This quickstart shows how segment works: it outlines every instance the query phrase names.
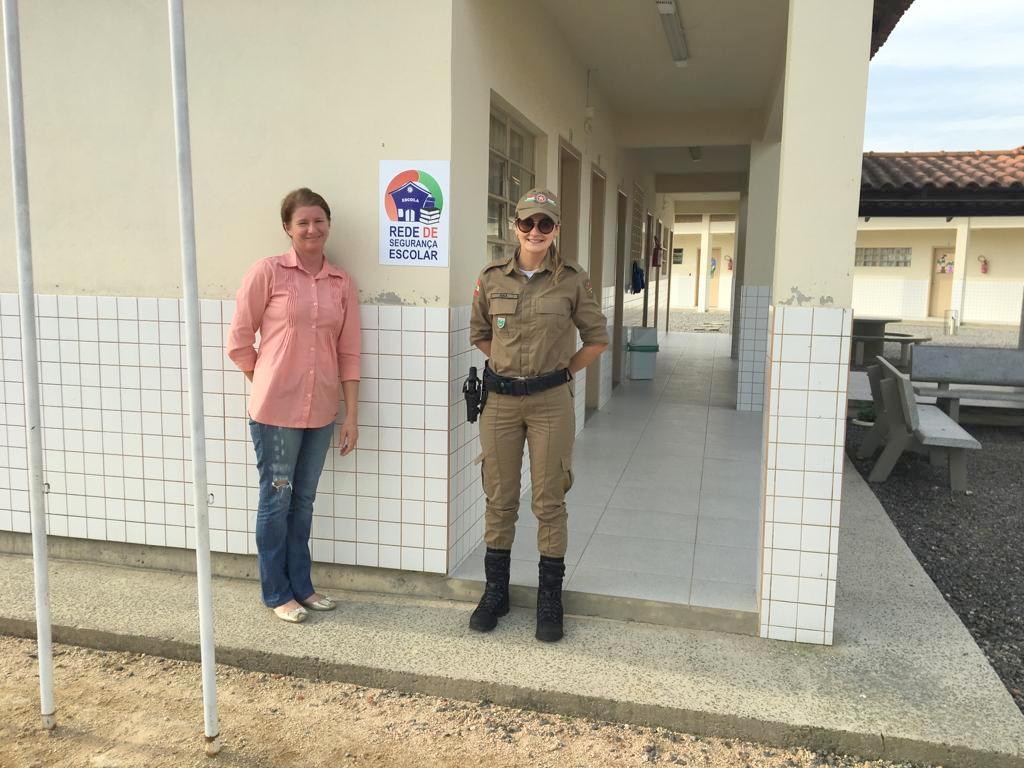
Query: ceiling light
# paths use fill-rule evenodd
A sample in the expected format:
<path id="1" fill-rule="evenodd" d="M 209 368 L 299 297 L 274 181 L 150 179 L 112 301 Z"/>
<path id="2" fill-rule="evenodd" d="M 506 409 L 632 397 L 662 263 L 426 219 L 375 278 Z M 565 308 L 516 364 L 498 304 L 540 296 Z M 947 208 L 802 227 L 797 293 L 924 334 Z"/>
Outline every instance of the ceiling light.
<path id="1" fill-rule="evenodd" d="M 675 0 L 655 0 L 655 4 L 661 20 L 674 64 L 678 67 L 687 67 L 688 53 L 688 48 L 682 23 Z"/>

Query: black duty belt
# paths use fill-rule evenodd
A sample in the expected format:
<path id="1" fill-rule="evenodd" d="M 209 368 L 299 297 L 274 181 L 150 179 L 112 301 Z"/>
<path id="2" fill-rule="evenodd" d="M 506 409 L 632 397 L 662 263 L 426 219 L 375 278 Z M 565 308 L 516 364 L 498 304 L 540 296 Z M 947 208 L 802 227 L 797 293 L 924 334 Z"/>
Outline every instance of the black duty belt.
<path id="1" fill-rule="evenodd" d="M 495 373 L 487 366 L 484 370 L 483 383 L 486 391 L 507 395 L 522 396 L 534 394 L 556 387 L 571 380 L 572 376 L 568 369 L 563 369 L 531 378 L 513 378 L 501 376 Z"/>

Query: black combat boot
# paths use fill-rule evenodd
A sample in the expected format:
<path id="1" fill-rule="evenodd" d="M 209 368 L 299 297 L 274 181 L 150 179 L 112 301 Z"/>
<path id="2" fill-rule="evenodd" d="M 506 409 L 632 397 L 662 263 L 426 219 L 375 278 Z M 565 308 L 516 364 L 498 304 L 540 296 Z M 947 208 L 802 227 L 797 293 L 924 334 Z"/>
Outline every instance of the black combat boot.
<path id="1" fill-rule="evenodd" d="M 539 564 L 539 581 L 537 601 L 537 615 L 536 639 L 546 642 L 554 642 L 563 638 L 562 584 L 565 571 L 564 558 L 541 556 Z"/>
<path id="2" fill-rule="evenodd" d="M 489 632 L 497 626 L 498 618 L 509 613 L 510 550 L 500 550 L 487 548 L 485 556 L 485 567 L 486 583 L 484 592 L 470 619 L 469 625 L 471 629 L 482 632 Z"/>

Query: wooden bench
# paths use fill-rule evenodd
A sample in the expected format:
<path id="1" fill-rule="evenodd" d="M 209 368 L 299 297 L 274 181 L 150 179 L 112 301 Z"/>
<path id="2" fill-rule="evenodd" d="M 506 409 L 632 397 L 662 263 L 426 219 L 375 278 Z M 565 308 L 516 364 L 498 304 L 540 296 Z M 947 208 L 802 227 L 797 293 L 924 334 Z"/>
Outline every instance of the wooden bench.
<path id="1" fill-rule="evenodd" d="M 882 482 L 886 480 L 903 452 L 909 450 L 927 454 L 932 464 L 937 466 L 948 461 L 951 490 L 957 492 L 966 490 L 966 450 L 975 450 L 981 447 L 980 443 L 936 406 L 917 404 L 910 378 L 879 355 L 877 366 L 871 366 L 868 371 L 873 397 L 877 392 L 875 425 L 866 437 L 858 454 L 862 458 L 870 457 L 884 440 L 885 446 L 867 478 L 872 482 Z"/>
<path id="2" fill-rule="evenodd" d="M 973 404 L 1005 404 L 1009 407 L 1024 408 L 1024 391 L 1015 388 L 1024 388 L 1024 350 L 998 348 L 930 345 L 916 352 L 911 365 L 911 378 L 918 393 L 946 403 L 949 416 L 958 422 L 961 402 L 965 400 Z M 938 387 L 924 386 L 918 382 L 934 382 Z M 961 387 L 951 387 L 952 384 L 966 385 Z"/>
<path id="3" fill-rule="evenodd" d="M 914 345 L 931 341 L 931 337 L 914 336 L 910 334 L 892 332 L 888 332 L 882 335 L 864 335 L 856 334 L 852 336 L 854 355 L 854 365 L 863 367 L 866 345 L 873 343 L 895 343 L 900 344 L 900 367 L 905 368 L 909 367 L 912 357 L 911 352 Z"/>

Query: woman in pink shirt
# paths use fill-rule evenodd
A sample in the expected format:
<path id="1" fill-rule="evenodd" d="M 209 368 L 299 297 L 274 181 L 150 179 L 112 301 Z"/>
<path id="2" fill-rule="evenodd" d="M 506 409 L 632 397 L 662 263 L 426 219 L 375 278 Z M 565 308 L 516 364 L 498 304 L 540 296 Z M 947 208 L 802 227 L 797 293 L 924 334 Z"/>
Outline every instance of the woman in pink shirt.
<path id="1" fill-rule="evenodd" d="M 263 601 L 281 619 L 295 623 L 305 620 L 308 610 L 333 610 L 336 601 L 316 591 L 312 585 L 309 543 L 314 499 L 338 412 L 340 389 L 345 401 L 345 418 L 340 428 L 339 446 L 342 457 L 354 450 L 358 438 L 357 419 L 358 384 L 360 376 L 360 329 L 357 291 L 351 276 L 326 260 L 324 246 L 330 231 L 331 209 L 321 196 L 304 187 L 288 194 L 281 203 L 281 220 L 293 246 L 286 253 L 260 260 L 249 269 L 238 292 L 227 344 L 227 354 L 253 384 L 249 405 L 250 428 L 260 477 L 256 535 Z"/>

